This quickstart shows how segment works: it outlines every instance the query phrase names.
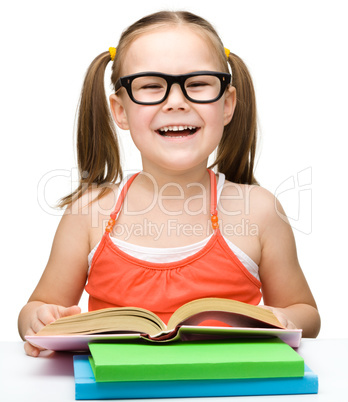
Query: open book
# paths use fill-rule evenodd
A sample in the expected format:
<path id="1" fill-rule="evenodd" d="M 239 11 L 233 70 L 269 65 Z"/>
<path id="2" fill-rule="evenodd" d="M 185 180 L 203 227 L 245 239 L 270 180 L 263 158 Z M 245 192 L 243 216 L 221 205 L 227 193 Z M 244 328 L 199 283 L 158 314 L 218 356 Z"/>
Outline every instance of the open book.
<path id="1" fill-rule="evenodd" d="M 272 312 L 264 308 L 228 299 L 214 298 L 203 298 L 186 303 L 174 312 L 167 325 L 154 313 L 145 309 L 134 307 L 110 308 L 93 311 L 61 318 L 43 328 L 35 335 L 26 337 L 32 344 L 55 350 L 68 350 L 78 348 L 84 349 L 88 342 L 97 340 L 126 339 L 142 338 L 157 342 L 169 341 L 179 339 L 185 340 L 197 338 L 226 337 L 277 336 L 294 347 L 298 347 L 301 337 L 301 330 L 287 330 L 278 320 Z M 224 323 L 229 326 L 204 326 L 204 321 L 212 320 Z M 68 344 L 70 339 L 71 348 Z"/>

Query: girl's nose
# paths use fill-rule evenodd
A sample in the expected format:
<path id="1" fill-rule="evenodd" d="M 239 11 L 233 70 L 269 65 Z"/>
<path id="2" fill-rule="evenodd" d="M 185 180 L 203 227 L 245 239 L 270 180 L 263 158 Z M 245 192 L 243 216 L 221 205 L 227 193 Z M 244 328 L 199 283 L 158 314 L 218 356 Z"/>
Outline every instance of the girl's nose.
<path id="1" fill-rule="evenodd" d="M 189 103 L 181 89 L 180 85 L 178 84 L 173 84 L 171 88 L 167 98 L 164 103 L 163 108 L 168 111 L 169 110 L 187 110 L 190 108 Z"/>

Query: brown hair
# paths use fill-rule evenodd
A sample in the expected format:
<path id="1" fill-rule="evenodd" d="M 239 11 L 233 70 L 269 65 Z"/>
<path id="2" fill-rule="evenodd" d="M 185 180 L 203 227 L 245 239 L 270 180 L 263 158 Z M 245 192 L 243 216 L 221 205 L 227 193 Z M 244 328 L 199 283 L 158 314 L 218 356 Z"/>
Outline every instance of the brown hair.
<path id="1" fill-rule="evenodd" d="M 257 123 L 256 102 L 253 84 L 250 74 L 245 64 L 237 55 L 230 53 L 228 60 L 232 70 L 232 84 L 236 89 L 237 101 L 233 117 L 230 123 L 225 126 L 222 138 L 218 147 L 216 159 L 213 165 L 218 167 L 218 171 L 224 173 L 227 179 L 235 183 L 250 184 L 258 184 L 254 176 L 254 163 L 257 140 Z"/>
<path id="2" fill-rule="evenodd" d="M 105 69 L 111 58 L 109 52 L 104 52 L 93 61 L 86 74 L 81 94 L 78 117 L 77 134 L 77 151 L 80 180 L 78 188 L 72 193 L 61 200 L 60 206 L 63 207 L 78 199 L 88 189 L 94 185 L 103 187 L 97 198 L 102 197 L 107 190 L 107 184 L 115 182 L 122 179 L 122 172 L 119 149 L 115 125 L 110 112 L 104 89 L 104 81 Z M 216 160 L 211 167 L 217 166 L 219 172 L 223 172 L 228 180 L 238 183 L 253 184 L 257 183 L 254 177 L 253 172 L 256 144 L 256 107 L 255 96 L 252 81 L 247 68 L 239 57 L 231 53 L 228 59 L 232 72 L 232 85 L 236 88 L 237 98 L 237 103 L 232 121 L 225 127 L 221 141 L 218 147 Z M 122 62 L 129 46 L 136 38 L 146 32 L 163 27 L 183 25 L 188 25 L 207 40 L 207 44 L 216 52 L 222 71 L 229 72 L 223 45 L 217 33 L 211 24 L 202 18 L 189 12 L 181 11 L 176 12 L 162 11 L 145 17 L 136 22 L 123 32 L 120 38 L 115 59 L 112 66 L 111 80 L 114 86 L 122 75 Z"/>

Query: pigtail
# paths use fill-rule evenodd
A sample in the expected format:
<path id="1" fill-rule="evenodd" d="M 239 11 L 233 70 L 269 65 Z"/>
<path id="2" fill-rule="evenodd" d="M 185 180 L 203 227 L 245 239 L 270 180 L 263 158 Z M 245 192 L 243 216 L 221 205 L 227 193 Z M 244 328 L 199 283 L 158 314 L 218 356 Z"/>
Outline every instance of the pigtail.
<path id="1" fill-rule="evenodd" d="M 104 52 L 95 59 L 91 64 L 86 74 L 81 94 L 78 113 L 77 134 L 77 151 L 78 167 L 80 179 L 78 188 L 71 194 L 62 199 L 59 206 L 63 207 L 71 203 L 81 197 L 87 189 L 94 185 L 101 186 L 101 190 L 97 198 L 101 198 L 108 189 L 107 184 L 116 182 L 118 178 L 122 179 L 122 172 L 121 168 L 119 147 L 117 139 L 116 129 L 111 115 L 107 101 L 104 86 L 104 80 L 105 70 L 107 65 L 111 59 L 109 52 Z"/>
<path id="2" fill-rule="evenodd" d="M 217 151 L 217 156 L 213 166 L 217 165 L 218 171 L 224 173 L 228 180 L 236 183 L 249 184 L 257 184 L 253 171 L 257 139 L 257 121 L 255 92 L 250 74 L 245 64 L 239 57 L 232 53 L 229 54 L 228 61 L 232 70 L 232 85 L 236 88 L 237 100 L 236 106 L 233 117 L 230 123 L 225 127 L 223 135 Z"/>

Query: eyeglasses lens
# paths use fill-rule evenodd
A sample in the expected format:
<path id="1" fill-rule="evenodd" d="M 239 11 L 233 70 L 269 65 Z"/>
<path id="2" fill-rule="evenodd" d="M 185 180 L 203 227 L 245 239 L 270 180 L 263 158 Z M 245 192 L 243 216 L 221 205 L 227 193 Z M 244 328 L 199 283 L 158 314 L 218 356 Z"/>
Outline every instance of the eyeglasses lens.
<path id="1" fill-rule="evenodd" d="M 155 76 L 144 76 L 142 77 L 138 77 L 133 80 L 131 88 L 133 96 L 136 101 L 147 103 L 159 102 L 164 98 L 166 93 L 168 84 L 164 78 Z M 221 87 L 221 83 L 219 78 L 211 75 L 198 75 L 186 79 L 185 84 L 185 90 L 187 94 L 191 99 L 199 101 L 210 101 L 215 99 L 219 95 Z"/>

